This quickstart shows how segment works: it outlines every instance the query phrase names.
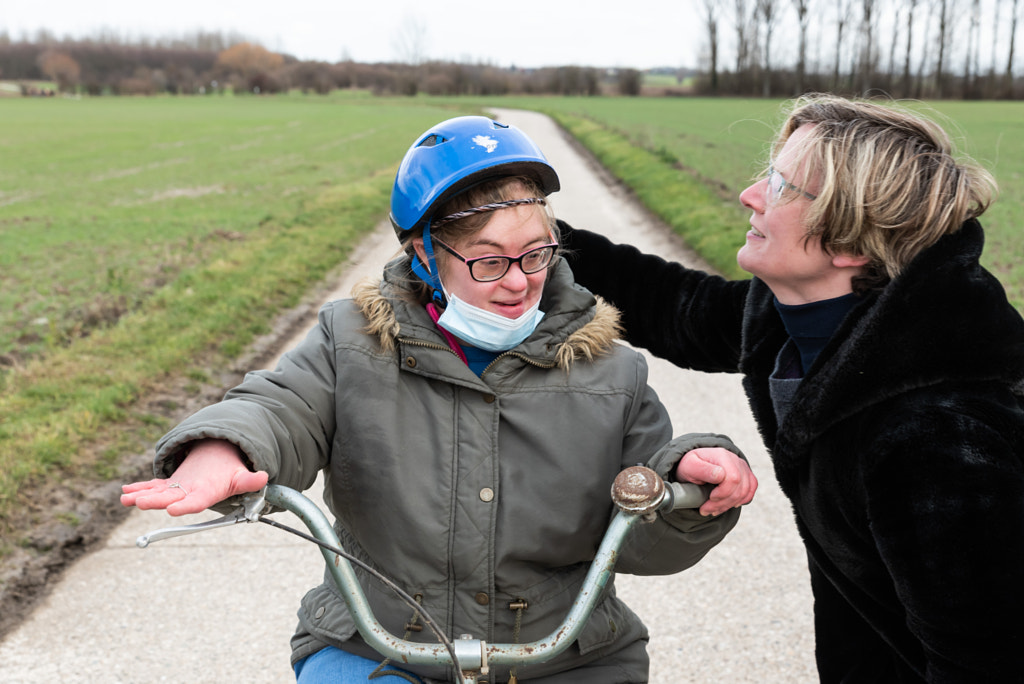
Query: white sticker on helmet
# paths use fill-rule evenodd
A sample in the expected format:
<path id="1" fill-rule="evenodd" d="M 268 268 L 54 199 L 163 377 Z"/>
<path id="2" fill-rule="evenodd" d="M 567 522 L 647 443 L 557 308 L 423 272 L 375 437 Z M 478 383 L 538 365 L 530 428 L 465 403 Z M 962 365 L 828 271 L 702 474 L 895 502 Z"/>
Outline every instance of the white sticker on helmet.
<path id="1" fill-rule="evenodd" d="M 499 141 L 489 136 L 483 135 L 478 135 L 473 138 L 473 142 L 476 144 L 486 148 L 487 153 L 493 152 L 496 148 Z"/>

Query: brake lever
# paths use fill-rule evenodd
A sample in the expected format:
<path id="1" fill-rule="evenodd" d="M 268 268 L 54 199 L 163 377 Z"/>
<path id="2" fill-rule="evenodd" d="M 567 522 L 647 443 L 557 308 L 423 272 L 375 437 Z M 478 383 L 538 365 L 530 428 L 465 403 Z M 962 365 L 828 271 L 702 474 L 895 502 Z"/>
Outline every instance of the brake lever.
<path id="1" fill-rule="evenodd" d="M 135 544 L 140 548 L 145 548 L 153 542 L 244 522 L 249 523 L 259 521 L 260 516 L 268 507 L 265 501 L 266 486 L 257 492 L 251 492 L 234 497 L 238 502 L 236 508 L 230 513 L 219 518 L 199 523 L 160 529 L 138 537 Z"/>

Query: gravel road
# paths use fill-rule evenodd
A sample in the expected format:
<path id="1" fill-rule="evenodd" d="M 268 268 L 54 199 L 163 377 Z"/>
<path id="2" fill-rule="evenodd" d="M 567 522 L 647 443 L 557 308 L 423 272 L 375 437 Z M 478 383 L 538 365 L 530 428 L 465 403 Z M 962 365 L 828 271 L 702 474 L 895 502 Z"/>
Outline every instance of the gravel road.
<path id="1" fill-rule="evenodd" d="M 287 656 L 299 597 L 321 579 L 321 561 L 316 547 L 262 525 L 238 526 L 163 542 L 141 551 L 134 543 L 137 536 L 158 527 L 209 519 L 209 513 L 171 521 L 164 513 L 134 511 L 103 545 L 74 564 L 42 604 L 0 644 L 0 680 L 6 683 L 209 682 L 241 681 L 252 683 L 293 681 Z M 619 592 L 647 622 L 651 631 L 651 683 L 664 684 L 699 682 L 795 683 L 815 681 L 810 593 L 804 555 L 788 504 L 776 485 L 767 456 L 755 428 L 737 377 L 686 372 L 658 359 L 650 359 L 652 383 L 671 413 L 676 433 L 710 431 L 728 434 L 746 453 L 760 481 L 758 496 L 745 510 L 737 528 L 695 568 L 675 576 L 652 578 L 619 577 Z M 666 228 L 655 221 L 542 114 L 495 109 L 496 117 L 521 127 L 538 143 L 560 174 L 563 189 L 551 198 L 559 218 L 672 259 L 702 266 Z M 332 297 L 346 296 L 354 281 L 377 272 L 396 249 L 390 227 L 383 223 L 354 257 Z"/>

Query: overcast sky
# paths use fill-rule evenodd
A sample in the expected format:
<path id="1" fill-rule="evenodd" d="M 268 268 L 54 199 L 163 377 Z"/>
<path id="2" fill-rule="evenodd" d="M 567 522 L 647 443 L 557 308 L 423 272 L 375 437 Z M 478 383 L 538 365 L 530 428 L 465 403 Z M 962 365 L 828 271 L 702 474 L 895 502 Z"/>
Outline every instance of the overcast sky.
<path id="1" fill-rule="evenodd" d="M 408 61 L 413 57 L 527 67 L 575 65 L 639 68 L 697 66 L 703 35 L 695 0 L 595 0 L 585 3 L 562 0 L 276 0 L 181 0 L 149 2 L 137 0 L 0 0 L 0 32 L 6 31 L 12 40 L 34 36 L 39 29 L 49 29 L 57 38 L 97 36 L 100 30 L 114 33 L 123 39 L 180 37 L 200 31 L 241 34 L 274 51 L 288 53 L 300 59 L 334 62 L 347 58 L 362 62 Z"/>

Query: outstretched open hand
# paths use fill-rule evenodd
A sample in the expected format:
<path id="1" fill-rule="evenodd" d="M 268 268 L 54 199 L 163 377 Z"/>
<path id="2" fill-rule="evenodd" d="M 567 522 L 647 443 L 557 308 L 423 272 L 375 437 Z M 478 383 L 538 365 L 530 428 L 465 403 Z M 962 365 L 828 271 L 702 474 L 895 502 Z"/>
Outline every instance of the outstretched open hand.
<path id="1" fill-rule="evenodd" d="M 246 466 L 237 448 L 233 444 L 220 440 L 206 440 L 196 444 L 182 463 L 168 479 L 155 479 L 123 485 L 121 503 L 125 506 L 135 506 L 141 510 L 164 509 L 172 516 L 177 516 L 200 512 L 229 497 L 259 490 L 268 483 L 268 474 L 262 471 L 252 472 Z"/>

